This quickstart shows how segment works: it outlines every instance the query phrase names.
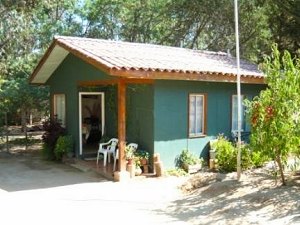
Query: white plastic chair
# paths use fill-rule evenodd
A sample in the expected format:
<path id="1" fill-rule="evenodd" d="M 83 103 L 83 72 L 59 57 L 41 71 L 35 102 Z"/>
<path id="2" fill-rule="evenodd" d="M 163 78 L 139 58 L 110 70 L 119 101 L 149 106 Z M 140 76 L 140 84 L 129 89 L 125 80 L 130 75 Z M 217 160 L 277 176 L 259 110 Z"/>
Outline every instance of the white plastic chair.
<path id="1" fill-rule="evenodd" d="M 114 138 L 113 138 L 108 141 L 109 142 L 104 143 L 100 143 L 97 155 L 97 164 L 98 166 L 98 162 L 100 154 L 103 154 L 103 164 L 104 168 L 106 166 L 107 158 L 108 157 L 109 157 L 109 161 L 110 163 L 110 159 L 109 154 L 113 154 L 114 155 L 117 148 L 118 143 L 118 139 Z"/>
<path id="2" fill-rule="evenodd" d="M 119 158 L 119 149 L 117 149 L 113 155 L 114 160 L 113 171 L 117 170 L 116 169 L 116 162 Z M 135 143 L 131 143 L 127 145 L 126 148 L 132 148 L 133 152 L 135 152 L 137 150 L 138 146 L 139 145 Z"/>

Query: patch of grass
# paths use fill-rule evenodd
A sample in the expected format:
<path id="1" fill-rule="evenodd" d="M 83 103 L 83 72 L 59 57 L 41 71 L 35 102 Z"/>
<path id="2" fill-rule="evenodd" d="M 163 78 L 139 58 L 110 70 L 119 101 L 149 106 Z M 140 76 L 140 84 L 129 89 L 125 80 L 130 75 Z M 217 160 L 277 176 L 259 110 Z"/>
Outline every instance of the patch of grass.
<path id="1" fill-rule="evenodd" d="M 166 175 L 170 176 L 174 176 L 178 177 L 183 176 L 187 176 L 188 174 L 186 171 L 180 168 L 175 168 L 177 169 L 170 169 L 166 171 Z"/>

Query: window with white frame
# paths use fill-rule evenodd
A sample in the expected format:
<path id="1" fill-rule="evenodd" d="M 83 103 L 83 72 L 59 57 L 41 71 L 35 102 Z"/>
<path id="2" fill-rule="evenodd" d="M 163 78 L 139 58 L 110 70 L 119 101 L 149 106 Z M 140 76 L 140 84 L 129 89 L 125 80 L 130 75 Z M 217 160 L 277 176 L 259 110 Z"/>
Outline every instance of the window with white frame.
<path id="1" fill-rule="evenodd" d="M 238 100 L 237 95 L 232 95 L 232 120 L 231 118 L 232 123 L 231 128 L 232 132 L 237 132 L 238 130 Z M 246 126 L 246 122 L 245 113 L 244 104 L 243 106 L 244 95 L 241 95 L 241 127 L 241 131 L 248 131 L 248 126 Z"/>
<path id="2" fill-rule="evenodd" d="M 53 97 L 53 110 L 54 118 L 58 120 L 61 124 L 64 128 L 66 124 L 65 114 L 66 115 L 65 109 L 66 107 L 65 94 L 54 94 Z"/>
<path id="3" fill-rule="evenodd" d="M 190 94 L 189 97 L 189 137 L 194 137 L 201 136 L 205 134 L 205 95 L 203 94 Z"/>

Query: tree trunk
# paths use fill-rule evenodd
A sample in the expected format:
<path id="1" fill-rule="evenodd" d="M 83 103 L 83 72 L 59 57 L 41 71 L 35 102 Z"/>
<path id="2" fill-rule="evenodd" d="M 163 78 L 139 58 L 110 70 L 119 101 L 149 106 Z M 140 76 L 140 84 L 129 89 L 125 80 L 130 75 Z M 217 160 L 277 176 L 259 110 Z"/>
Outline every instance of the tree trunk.
<path id="1" fill-rule="evenodd" d="M 21 127 L 23 133 L 24 131 L 25 133 L 26 121 L 26 112 L 23 110 L 22 109 L 21 116 L 21 123 L 22 129 Z"/>
<path id="2" fill-rule="evenodd" d="M 29 117 L 29 124 L 32 125 L 33 123 L 33 114 L 34 113 L 30 112 Z"/>
<path id="3" fill-rule="evenodd" d="M 281 178 L 282 182 L 282 186 L 283 184 L 285 187 L 286 183 L 284 175 L 283 168 L 280 155 L 278 154 L 277 153 L 276 160 L 276 161 L 278 165 Z"/>
<path id="4" fill-rule="evenodd" d="M 9 147 L 8 140 L 9 142 L 8 133 L 8 123 L 7 112 L 5 112 L 5 129 L 6 143 L 6 151 L 9 152 Z"/>
<path id="5" fill-rule="evenodd" d="M 22 126 L 22 130 L 24 133 L 26 142 L 25 143 L 25 150 L 27 150 L 28 144 L 28 140 L 27 127 L 26 112 L 25 110 L 22 110 L 21 119 Z"/>

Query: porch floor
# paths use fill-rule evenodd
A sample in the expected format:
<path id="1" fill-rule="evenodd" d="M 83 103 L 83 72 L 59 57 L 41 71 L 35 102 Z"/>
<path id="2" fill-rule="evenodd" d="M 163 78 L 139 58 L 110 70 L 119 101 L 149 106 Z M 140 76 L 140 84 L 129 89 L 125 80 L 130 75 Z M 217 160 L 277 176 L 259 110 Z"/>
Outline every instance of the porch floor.
<path id="1" fill-rule="evenodd" d="M 97 158 L 86 158 L 84 159 L 77 159 L 75 162 L 75 164 L 80 165 L 80 167 L 84 167 L 86 171 L 90 170 L 95 172 L 99 174 L 109 180 L 114 180 L 113 167 L 113 161 L 112 159 L 110 163 L 107 162 L 107 164 L 104 168 L 103 164 L 103 160 L 101 159 L 100 158 L 97 166 L 96 159 Z M 154 177 L 157 175 L 154 173 L 142 173 L 141 175 L 132 177 L 135 179 L 141 179 L 150 177 Z"/>

